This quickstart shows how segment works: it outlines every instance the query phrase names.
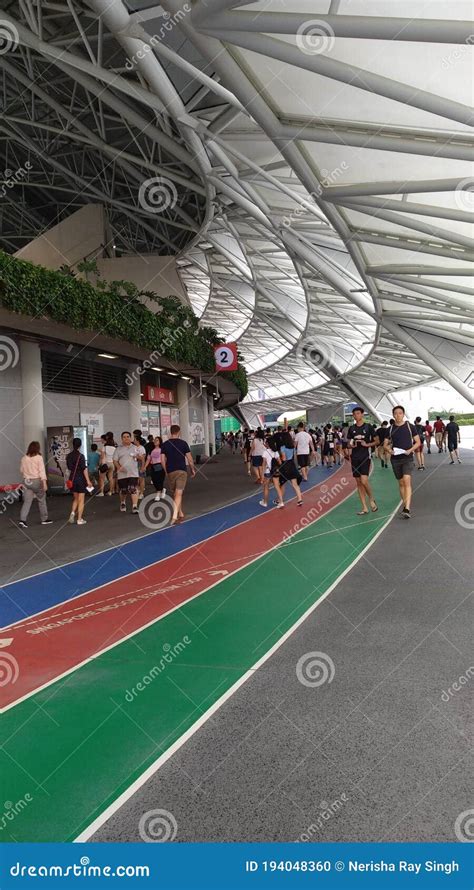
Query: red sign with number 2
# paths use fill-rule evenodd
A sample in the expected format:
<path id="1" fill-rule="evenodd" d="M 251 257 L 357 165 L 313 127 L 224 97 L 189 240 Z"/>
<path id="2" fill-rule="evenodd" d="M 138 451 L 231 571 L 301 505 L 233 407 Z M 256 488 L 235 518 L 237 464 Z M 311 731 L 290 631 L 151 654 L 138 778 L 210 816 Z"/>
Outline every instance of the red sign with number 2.
<path id="1" fill-rule="evenodd" d="M 216 364 L 216 371 L 234 371 L 238 368 L 237 345 L 236 343 L 228 343 L 216 346 L 214 352 Z"/>

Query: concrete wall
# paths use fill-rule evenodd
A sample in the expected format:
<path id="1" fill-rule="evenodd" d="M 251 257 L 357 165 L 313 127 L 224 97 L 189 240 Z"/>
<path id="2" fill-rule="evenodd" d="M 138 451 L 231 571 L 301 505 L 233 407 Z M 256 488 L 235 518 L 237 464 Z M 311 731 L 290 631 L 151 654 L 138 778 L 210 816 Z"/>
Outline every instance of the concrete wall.
<path id="1" fill-rule="evenodd" d="M 97 265 L 103 279 L 107 281 L 116 280 L 126 280 L 131 281 L 141 289 L 152 291 L 160 296 L 177 296 L 184 302 L 188 302 L 185 292 L 182 286 L 176 270 L 175 258 L 166 256 L 140 256 L 113 258 L 101 258 L 97 259 Z M 148 301 L 149 309 L 154 309 L 154 301 Z"/>
<path id="2" fill-rule="evenodd" d="M 32 241 L 15 254 L 18 259 L 27 260 L 55 271 L 64 264 L 73 265 L 101 248 L 105 243 L 105 217 L 102 205 L 96 204 L 88 204 L 72 214 L 66 219 Z"/>
<path id="3" fill-rule="evenodd" d="M 104 429 L 99 432 L 113 431 L 117 438 L 123 430 L 128 430 L 130 422 L 130 410 L 128 400 L 112 399 L 107 400 L 97 397 L 49 392 L 43 394 L 45 422 L 45 427 L 63 425 L 80 425 L 80 413 L 102 414 L 104 418 Z"/>
<path id="4" fill-rule="evenodd" d="M 7 367 L 0 371 L 0 485 L 8 484 L 21 481 L 19 466 L 21 458 L 24 452 L 23 428 L 22 391 L 21 370 L 19 361 L 15 367 Z"/>

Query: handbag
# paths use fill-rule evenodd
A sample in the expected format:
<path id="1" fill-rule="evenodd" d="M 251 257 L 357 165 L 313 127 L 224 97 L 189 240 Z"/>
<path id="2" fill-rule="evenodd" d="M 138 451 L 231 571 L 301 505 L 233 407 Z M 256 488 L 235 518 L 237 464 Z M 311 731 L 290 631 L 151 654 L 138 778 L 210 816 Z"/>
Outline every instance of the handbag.
<path id="1" fill-rule="evenodd" d="M 78 466 L 80 458 L 81 455 L 79 455 L 78 459 L 77 459 L 73 474 L 66 482 L 66 488 L 70 491 L 73 487 L 73 483 L 74 479 Z"/>

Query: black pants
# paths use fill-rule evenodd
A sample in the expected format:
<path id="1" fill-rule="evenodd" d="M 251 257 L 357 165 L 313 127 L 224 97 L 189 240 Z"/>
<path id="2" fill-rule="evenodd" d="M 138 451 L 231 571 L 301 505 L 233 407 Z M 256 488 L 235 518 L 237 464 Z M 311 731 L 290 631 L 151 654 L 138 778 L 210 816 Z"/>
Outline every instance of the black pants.
<path id="1" fill-rule="evenodd" d="M 165 473 L 163 467 L 159 464 L 151 464 L 151 479 L 156 491 L 159 492 L 163 489 L 163 486 L 165 478 Z"/>

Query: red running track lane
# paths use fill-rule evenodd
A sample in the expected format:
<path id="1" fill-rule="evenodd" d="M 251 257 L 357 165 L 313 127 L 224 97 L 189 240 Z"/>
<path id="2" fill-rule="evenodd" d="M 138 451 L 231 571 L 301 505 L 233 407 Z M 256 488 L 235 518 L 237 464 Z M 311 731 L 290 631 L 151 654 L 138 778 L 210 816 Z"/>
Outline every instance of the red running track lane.
<path id="1" fill-rule="evenodd" d="M 0 711 L 8 707 L 77 668 L 86 661 L 118 643 L 221 581 L 281 543 L 285 536 L 298 531 L 303 517 L 307 519 L 304 525 L 311 524 L 345 499 L 356 488 L 347 468 L 342 468 L 328 479 L 328 484 L 316 487 L 307 493 L 302 507 L 298 507 L 295 500 L 287 502 L 284 510 L 271 510 L 174 555 L 43 612 L 37 617 L 4 629 L 1 635 L 11 633 L 8 651 L 0 654 L 9 659 L 11 669 L 18 678 L 0 689 Z M 317 505 L 319 513 L 310 519 L 305 514 Z"/>

